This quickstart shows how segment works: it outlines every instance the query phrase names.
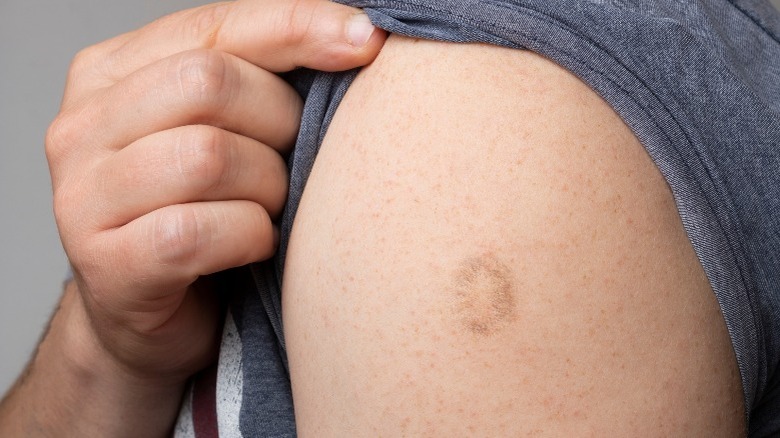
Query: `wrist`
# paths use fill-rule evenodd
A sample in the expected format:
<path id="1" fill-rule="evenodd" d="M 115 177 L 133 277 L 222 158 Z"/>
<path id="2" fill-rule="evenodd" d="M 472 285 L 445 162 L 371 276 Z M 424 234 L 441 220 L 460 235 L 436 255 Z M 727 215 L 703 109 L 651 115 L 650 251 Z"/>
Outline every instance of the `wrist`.
<path id="1" fill-rule="evenodd" d="M 52 339 L 51 344 L 73 375 L 78 377 L 84 383 L 91 383 L 96 385 L 140 392 L 163 392 L 182 387 L 189 376 L 181 374 L 155 372 L 151 370 L 140 370 L 134 369 L 115 356 L 103 343 L 97 333 L 98 328 L 94 326 L 88 315 L 83 301 L 75 283 L 71 283 L 66 290 L 59 309 L 52 322 L 50 332 L 45 338 Z"/>
<path id="2" fill-rule="evenodd" d="M 58 314 L 52 322 L 51 334 L 53 350 L 58 357 L 62 356 L 66 375 L 72 376 L 72 393 L 96 401 L 90 404 L 96 411 L 86 416 L 91 420 L 99 420 L 95 430 L 104 430 L 107 436 L 121 436 L 127 433 L 126 414 L 131 413 L 137 418 L 145 418 L 143 436 L 153 436 L 159 433 L 168 433 L 175 419 L 186 382 L 186 376 L 157 375 L 150 373 L 142 373 L 128 367 L 114 357 L 104 346 L 97 334 L 96 329 L 90 320 L 82 299 L 75 283 L 71 283 L 66 290 Z M 139 436 L 138 424 L 131 424 L 130 435 Z M 61 340 L 55 339 L 58 334 L 62 336 Z M 106 416 L 106 406 L 110 415 Z"/>
<path id="3" fill-rule="evenodd" d="M 14 423 L 10 425 L 0 424 L 0 434 L 10 427 L 11 435 L 114 436 L 163 436 L 169 434 L 177 415 L 186 380 L 140 375 L 128 369 L 110 355 L 100 342 L 92 326 L 75 285 L 70 283 L 33 360 L 28 367 L 26 375 L 12 391 L 0 415 L 1 423 Z M 143 422 L 128 422 L 127 418 L 144 418 Z"/>

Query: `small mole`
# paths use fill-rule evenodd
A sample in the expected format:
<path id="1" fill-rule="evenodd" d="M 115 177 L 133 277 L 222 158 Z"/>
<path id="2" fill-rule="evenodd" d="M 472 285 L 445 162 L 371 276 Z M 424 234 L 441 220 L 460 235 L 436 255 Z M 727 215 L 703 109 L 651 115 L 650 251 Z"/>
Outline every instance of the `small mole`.
<path id="1" fill-rule="evenodd" d="M 505 326 L 513 318 L 515 306 L 514 287 L 510 269 L 490 254 L 466 259 L 459 266 L 453 275 L 454 314 L 466 330 L 476 335 L 485 336 L 492 335 Z"/>

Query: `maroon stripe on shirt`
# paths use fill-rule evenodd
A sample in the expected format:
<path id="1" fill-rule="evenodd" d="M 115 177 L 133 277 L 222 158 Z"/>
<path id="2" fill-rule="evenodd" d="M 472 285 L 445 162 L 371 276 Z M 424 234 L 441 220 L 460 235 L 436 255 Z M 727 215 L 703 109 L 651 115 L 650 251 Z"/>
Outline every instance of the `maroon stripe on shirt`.
<path id="1" fill-rule="evenodd" d="M 196 376 L 195 381 L 192 399 L 192 407 L 193 425 L 196 438 L 219 438 L 216 405 L 216 391 L 217 367 L 213 366 L 203 371 Z"/>

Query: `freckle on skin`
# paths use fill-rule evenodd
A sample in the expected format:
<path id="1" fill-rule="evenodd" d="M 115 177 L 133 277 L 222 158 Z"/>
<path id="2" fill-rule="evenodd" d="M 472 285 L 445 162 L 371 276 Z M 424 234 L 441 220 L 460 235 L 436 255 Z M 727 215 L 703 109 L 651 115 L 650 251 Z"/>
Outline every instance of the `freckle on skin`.
<path id="1" fill-rule="evenodd" d="M 515 313 L 515 288 L 510 269 L 492 255 L 482 255 L 465 259 L 454 272 L 452 284 L 453 312 L 461 327 L 474 335 L 483 336 L 489 336 L 499 331 L 511 321 Z"/>

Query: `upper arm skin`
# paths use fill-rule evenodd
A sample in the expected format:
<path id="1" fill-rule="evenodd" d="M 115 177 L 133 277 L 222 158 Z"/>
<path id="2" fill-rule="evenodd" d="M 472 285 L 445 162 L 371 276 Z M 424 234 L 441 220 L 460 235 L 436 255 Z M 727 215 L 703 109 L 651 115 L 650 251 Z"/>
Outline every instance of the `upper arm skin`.
<path id="1" fill-rule="evenodd" d="M 669 188 L 636 138 L 605 102 L 568 72 L 533 53 L 479 45 L 458 45 L 411 40 L 393 36 L 375 62 L 358 76 L 337 112 L 318 157 L 299 208 L 287 256 L 283 296 L 284 320 L 298 431 L 302 437 L 387 436 L 738 436 L 744 433 L 742 390 L 733 351 L 715 298 L 685 234 Z"/>

